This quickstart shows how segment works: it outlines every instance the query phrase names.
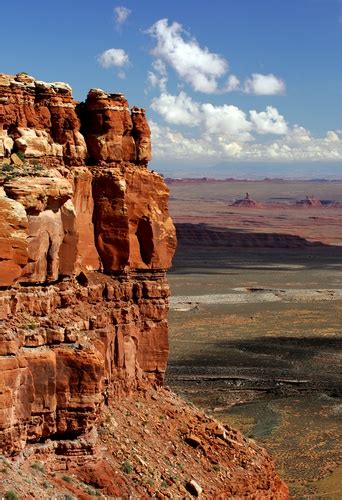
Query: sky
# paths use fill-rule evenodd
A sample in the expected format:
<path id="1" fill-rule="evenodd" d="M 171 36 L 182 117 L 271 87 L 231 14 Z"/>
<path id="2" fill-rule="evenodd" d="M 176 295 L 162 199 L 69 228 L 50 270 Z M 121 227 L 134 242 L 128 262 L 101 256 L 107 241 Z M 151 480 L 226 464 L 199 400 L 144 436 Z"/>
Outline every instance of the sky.
<path id="1" fill-rule="evenodd" d="M 61 0 L 57 2 L 17 0 L 2 4 L 2 43 L 0 72 L 14 74 L 23 70 L 43 81 L 65 81 L 71 84 L 76 100 L 84 100 L 90 87 L 98 87 L 110 92 L 123 92 L 130 104 L 145 107 L 152 132 L 154 158 L 150 166 L 169 176 L 262 177 L 313 177 L 342 178 L 342 0 L 121 0 L 117 1 Z"/>

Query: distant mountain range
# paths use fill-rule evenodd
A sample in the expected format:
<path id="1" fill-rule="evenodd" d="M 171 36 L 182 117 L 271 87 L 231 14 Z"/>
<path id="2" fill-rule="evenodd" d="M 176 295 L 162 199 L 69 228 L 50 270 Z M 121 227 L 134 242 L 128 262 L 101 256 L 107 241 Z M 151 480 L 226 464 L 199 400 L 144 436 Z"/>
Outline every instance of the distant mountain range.
<path id="1" fill-rule="evenodd" d="M 207 177 L 221 179 L 229 178 L 259 180 L 267 178 L 303 180 L 316 180 L 321 182 L 323 180 L 342 180 L 342 163 L 338 162 L 320 163 L 307 162 L 293 163 L 246 162 L 223 162 L 210 166 L 206 165 L 190 164 L 184 165 L 175 163 L 173 164 L 163 163 L 159 161 L 153 161 L 151 166 L 167 177 L 174 178 L 179 177 L 198 178 Z"/>

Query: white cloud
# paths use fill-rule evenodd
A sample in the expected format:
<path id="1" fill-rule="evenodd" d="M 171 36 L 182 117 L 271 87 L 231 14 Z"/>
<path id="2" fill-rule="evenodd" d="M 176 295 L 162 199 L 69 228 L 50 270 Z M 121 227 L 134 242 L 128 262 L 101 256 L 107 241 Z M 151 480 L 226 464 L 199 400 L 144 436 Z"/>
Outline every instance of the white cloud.
<path id="1" fill-rule="evenodd" d="M 246 115 L 242 110 L 235 106 L 231 105 L 214 106 L 210 103 L 201 104 L 201 108 L 203 116 L 203 120 L 206 131 L 210 134 L 215 134 L 229 136 L 240 136 L 240 140 L 245 140 L 250 138 L 248 133 L 252 127 L 251 123 L 247 120 Z"/>
<path id="2" fill-rule="evenodd" d="M 340 141 L 340 139 L 338 135 L 335 131 L 328 131 L 326 135 L 325 140 L 328 142 L 336 142 Z"/>
<path id="3" fill-rule="evenodd" d="M 117 74 L 118 78 L 122 79 L 122 80 L 126 78 L 126 74 L 123 70 L 119 70 Z"/>
<path id="4" fill-rule="evenodd" d="M 184 38 L 185 32 L 181 24 L 174 22 L 169 26 L 167 19 L 160 19 L 146 32 L 158 41 L 156 46 L 151 53 L 165 63 L 169 64 L 183 80 L 190 84 L 197 91 L 208 93 L 214 93 L 218 91 L 218 80 L 228 71 L 228 64 L 226 60 L 218 54 L 212 53 L 206 48 L 201 48 L 196 40 L 192 38 L 187 40 Z"/>
<path id="5" fill-rule="evenodd" d="M 278 140 L 265 143 L 259 143 L 251 141 L 243 142 L 215 134 L 211 135 L 205 132 L 196 138 L 190 138 L 179 132 L 152 122 L 151 124 L 154 158 L 159 160 L 174 161 L 185 163 L 195 162 L 199 164 L 211 164 L 222 161 L 237 158 L 242 161 L 279 161 L 283 162 L 300 161 L 342 161 L 342 140 L 330 142 L 325 137 L 319 138 L 310 137 L 308 132 L 302 127 L 296 126 L 289 130 L 287 135 Z"/>
<path id="6" fill-rule="evenodd" d="M 286 134 L 288 129 L 287 124 L 283 116 L 279 114 L 278 110 L 271 106 L 267 106 L 266 111 L 260 112 L 253 110 L 250 111 L 250 118 L 254 126 L 257 133 L 264 134 L 277 134 L 281 135 Z"/>
<path id="7" fill-rule="evenodd" d="M 228 92 L 234 91 L 239 89 L 240 82 L 238 78 L 234 75 L 230 75 L 227 80 L 227 85 L 226 83 L 225 91 Z"/>
<path id="8" fill-rule="evenodd" d="M 112 48 L 105 51 L 98 57 L 98 61 L 102 67 L 107 68 L 114 67 L 112 66 L 119 67 L 123 67 L 129 63 L 129 57 L 127 53 L 122 49 Z"/>
<path id="9" fill-rule="evenodd" d="M 251 77 L 246 80 L 244 86 L 244 90 L 246 93 L 258 95 L 279 95 L 284 94 L 286 86 L 284 81 L 272 74 L 266 75 L 255 73 L 250 76 Z"/>
<path id="10" fill-rule="evenodd" d="M 123 6 L 118 6 L 114 8 L 115 18 L 115 24 L 116 28 L 120 28 L 126 21 L 131 12 L 131 10 Z"/>
<path id="11" fill-rule="evenodd" d="M 152 66 L 154 71 L 148 71 L 148 82 L 152 88 L 159 88 L 160 92 L 166 92 L 166 86 L 168 79 L 166 68 L 165 64 L 159 58 L 153 62 Z"/>
<path id="12" fill-rule="evenodd" d="M 238 140 L 243 142 L 252 139 L 251 134 L 253 127 L 258 133 L 283 134 L 287 132 L 287 124 L 276 108 L 268 107 L 265 112 L 258 113 L 255 111 L 250 112 L 251 116 L 251 120 L 249 120 L 246 113 L 236 106 L 224 104 L 216 106 L 210 103 L 200 103 L 195 101 L 182 90 L 177 96 L 163 92 L 159 97 L 155 97 L 152 101 L 151 108 L 161 116 L 168 124 L 175 125 L 182 125 L 192 127 L 199 127 L 202 133 L 205 133 L 211 136 L 223 137 L 225 141 L 229 140 Z"/>
<path id="13" fill-rule="evenodd" d="M 295 145 L 303 144 L 311 141 L 311 136 L 309 131 L 303 127 L 302 126 L 294 125 L 294 127 L 288 131 L 287 138 L 288 142 Z"/>
<path id="14" fill-rule="evenodd" d="M 200 124 L 201 116 L 200 105 L 192 100 L 185 92 L 181 91 L 178 96 L 163 93 L 158 97 L 152 100 L 151 108 L 163 117 L 167 123 L 178 125 L 196 126 Z"/>

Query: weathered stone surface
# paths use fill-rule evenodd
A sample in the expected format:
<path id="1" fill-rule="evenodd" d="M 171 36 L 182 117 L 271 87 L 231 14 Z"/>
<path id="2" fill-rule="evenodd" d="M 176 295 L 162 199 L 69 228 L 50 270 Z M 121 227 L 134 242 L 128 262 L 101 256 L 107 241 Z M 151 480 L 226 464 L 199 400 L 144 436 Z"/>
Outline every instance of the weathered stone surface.
<path id="1" fill-rule="evenodd" d="M 94 226 L 93 218 L 94 208 L 94 204 L 92 186 L 93 177 L 89 169 L 80 167 L 72 170 L 74 187 L 73 200 L 73 204 L 75 208 L 77 233 L 78 237 L 76 254 L 78 255 L 77 263 L 80 269 L 91 270 L 99 270 L 101 265 L 100 259 L 95 245 Z"/>
<path id="2" fill-rule="evenodd" d="M 71 88 L 66 84 L 58 82 L 54 83 L 48 83 L 36 80 L 28 75 L 19 74 L 14 76 L 8 75 L 1 75 L 0 82 L 0 123 L 3 128 L 2 141 L 0 137 L 0 158 L 9 156 L 14 147 L 29 157 L 42 158 L 46 156 L 58 157 L 62 161 L 82 164 L 87 155 L 86 145 L 83 137 L 80 133 L 80 122 L 75 110 L 76 104 L 71 95 Z"/>
<path id="3" fill-rule="evenodd" d="M 7 195 L 11 198 L 21 203 L 25 208 L 27 213 L 36 215 L 45 210 L 50 210 L 57 211 L 66 201 L 72 197 L 73 191 L 71 184 L 69 181 L 60 177 L 19 177 L 6 183 L 4 187 Z"/>
<path id="4" fill-rule="evenodd" d="M 28 259 L 28 244 L 27 240 L 28 234 L 28 220 L 23 206 L 19 203 L 6 197 L 4 192 L 0 189 L 0 287 L 12 285 L 20 277 Z"/>
<path id="5" fill-rule="evenodd" d="M 151 142 L 150 138 L 151 136 L 150 129 L 148 123 L 146 119 L 145 110 L 142 108 L 132 107 L 132 116 L 134 136 L 136 141 L 136 152 L 137 160 L 145 165 L 151 158 Z"/>
<path id="6" fill-rule="evenodd" d="M 168 288 L 164 275 L 124 276 L 115 279 L 96 273 L 91 273 L 87 285 L 69 281 L 54 285 L 27 287 L 0 293 L 0 303 L 7 326 L 0 330 L 0 372 L 5 374 L 0 385 L 0 401 L 4 409 L 0 421 L 0 450 L 2 431 L 7 453 L 23 448 L 28 441 L 34 441 L 54 435 L 78 435 L 90 429 L 100 416 L 103 405 L 137 389 L 145 384 L 161 383 L 165 372 L 168 354 L 167 328 Z M 153 317 L 147 318 L 145 305 L 153 300 Z M 158 294 L 158 300 L 149 297 Z M 21 436 L 18 441 L 19 428 Z"/>
<path id="7" fill-rule="evenodd" d="M 95 240 L 104 268 L 108 272 L 122 270 L 128 267 L 135 269 L 161 269 L 170 267 L 176 244 L 175 230 L 167 209 L 168 189 L 160 176 L 144 169 L 136 170 L 128 166 L 123 173 L 120 168 L 102 169 L 94 173 L 95 225 Z"/>

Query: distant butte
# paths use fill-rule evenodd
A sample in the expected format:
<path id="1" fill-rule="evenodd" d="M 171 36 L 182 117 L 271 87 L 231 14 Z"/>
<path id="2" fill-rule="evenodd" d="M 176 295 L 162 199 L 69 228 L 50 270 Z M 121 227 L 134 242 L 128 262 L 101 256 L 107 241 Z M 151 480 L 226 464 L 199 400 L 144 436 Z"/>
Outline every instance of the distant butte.
<path id="1" fill-rule="evenodd" d="M 261 203 L 254 200 L 250 198 L 250 196 L 248 192 L 246 192 L 245 197 L 242 199 L 236 200 L 231 206 L 237 207 L 254 208 L 262 208 L 264 205 Z"/>
<path id="2" fill-rule="evenodd" d="M 307 208 L 313 207 L 313 208 L 317 207 L 321 207 L 323 206 L 321 202 L 318 198 L 316 198 L 313 196 L 305 196 L 307 197 L 303 200 L 297 201 L 296 204 L 297 206 L 304 207 L 309 207 Z"/>

